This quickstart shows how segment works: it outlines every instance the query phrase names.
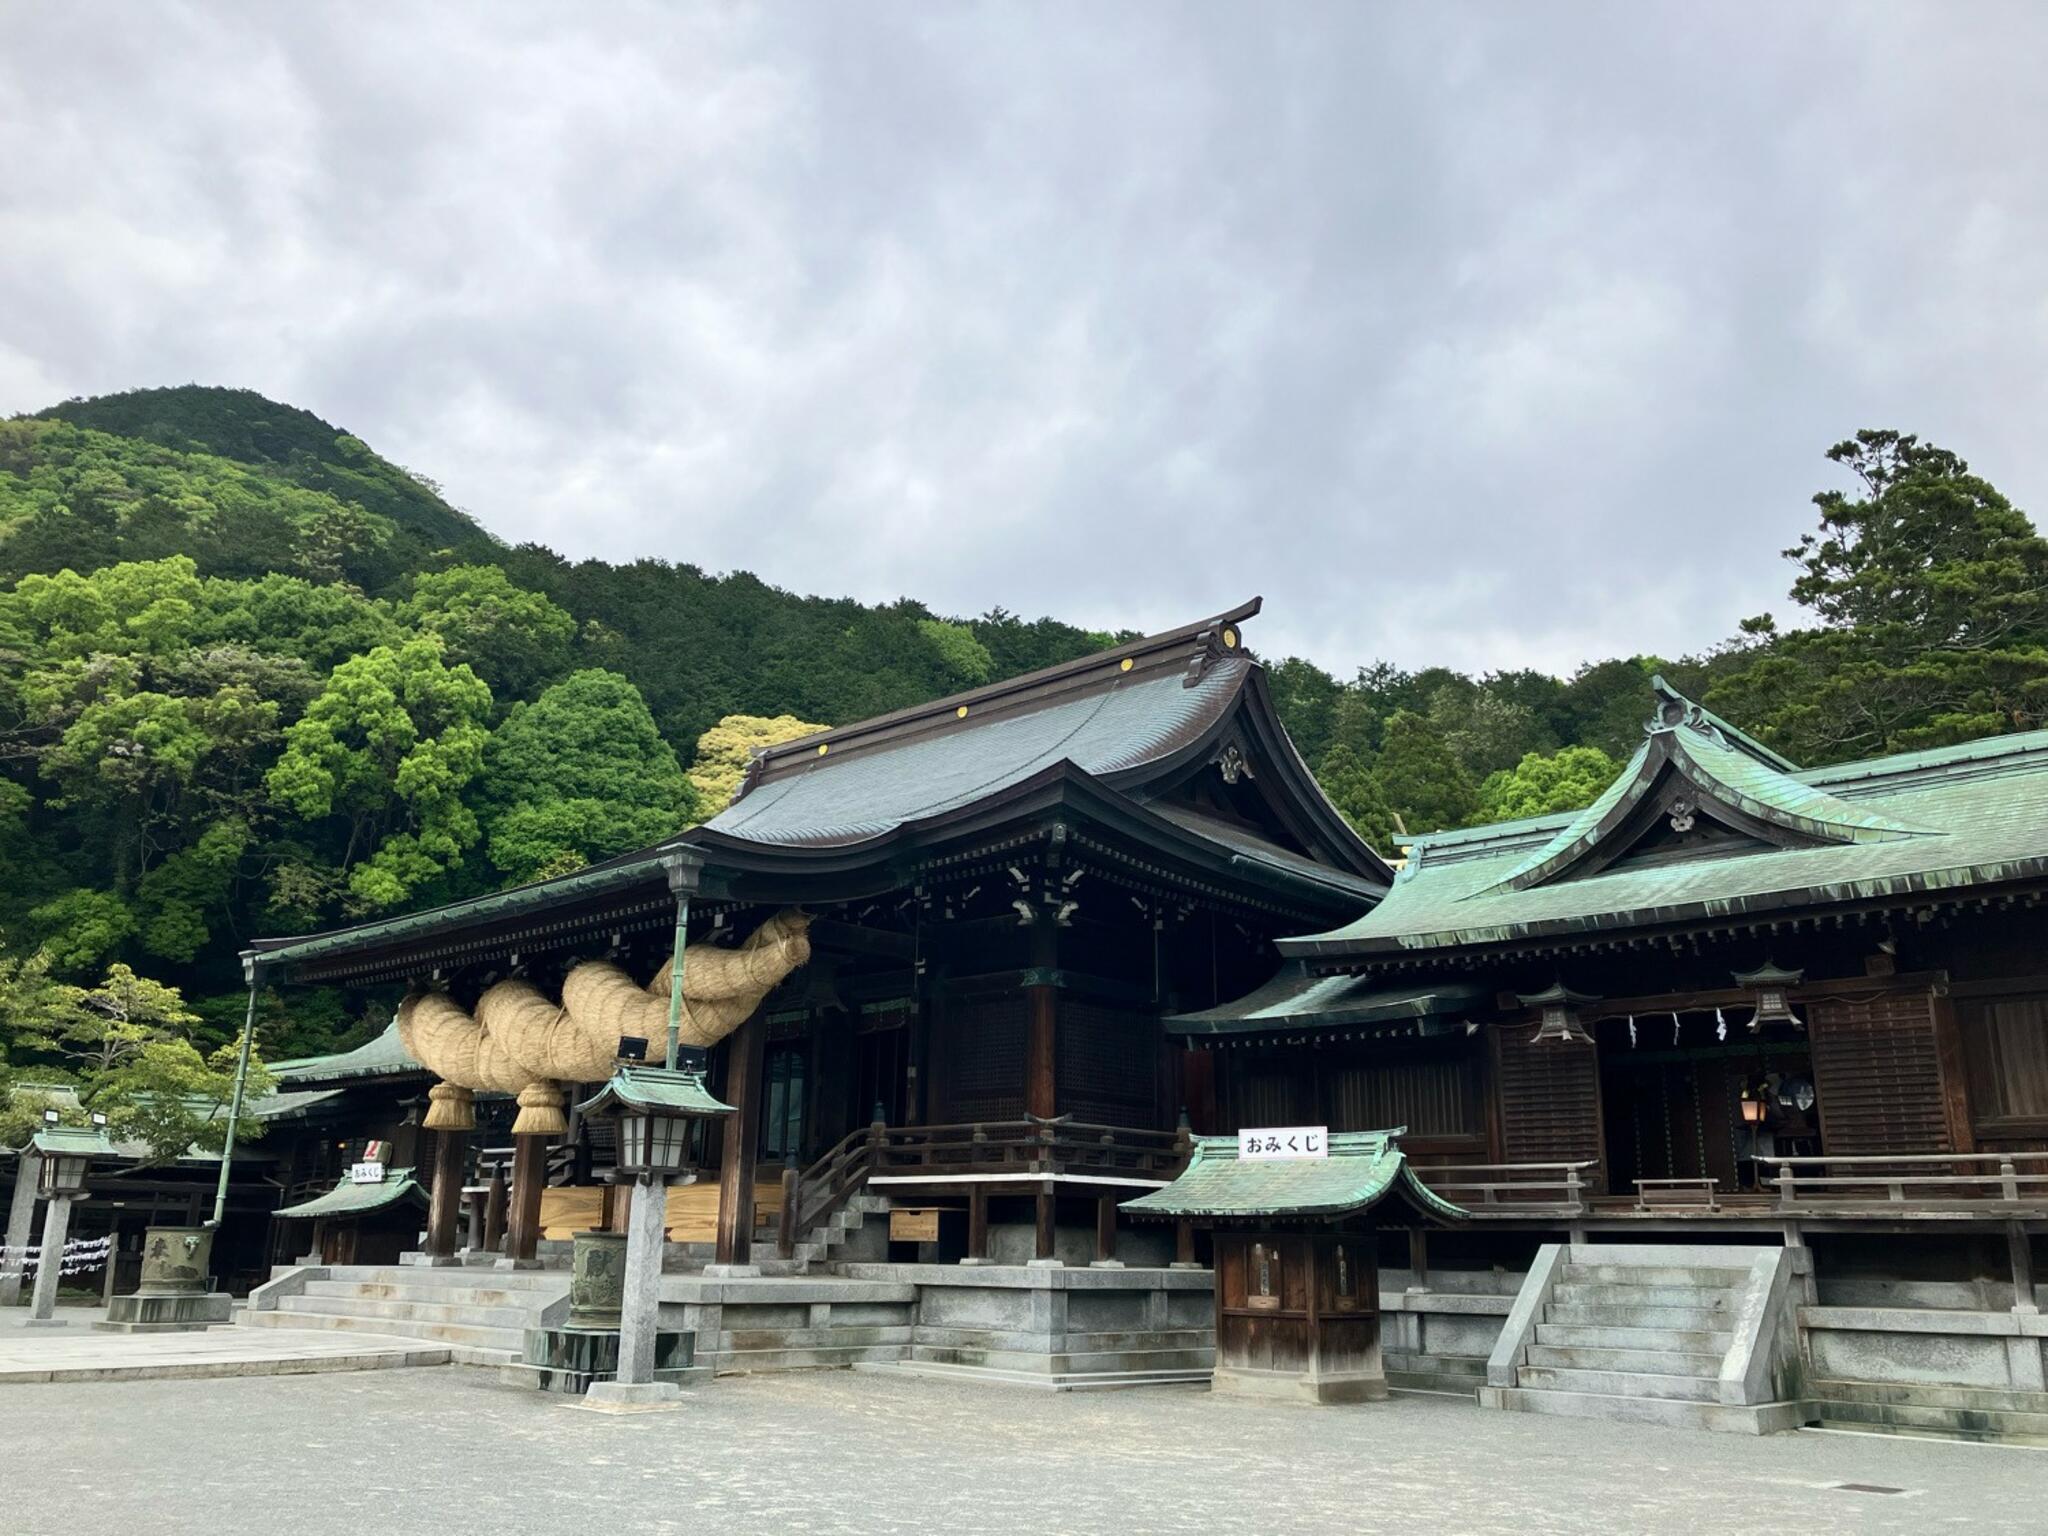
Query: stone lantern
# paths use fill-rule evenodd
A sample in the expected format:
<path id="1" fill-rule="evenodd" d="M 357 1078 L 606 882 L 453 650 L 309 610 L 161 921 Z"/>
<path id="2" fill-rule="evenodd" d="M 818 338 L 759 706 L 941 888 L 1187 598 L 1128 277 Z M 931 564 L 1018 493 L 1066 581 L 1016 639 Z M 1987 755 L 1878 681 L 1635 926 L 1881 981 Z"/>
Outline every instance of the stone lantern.
<path id="1" fill-rule="evenodd" d="M 116 1156 L 116 1149 L 105 1133 L 106 1117 L 96 1113 L 89 1128 L 66 1128 L 55 1123 L 56 1111 L 49 1111 L 44 1128 L 33 1136 L 30 1144 L 38 1158 L 38 1192 L 47 1204 L 28 1326 L 65 1326 L 65 1321 L 54 1316 L 72 1204 L 87 1197 L 86 1192 L 92 1162 Z"/>
<path id="2" fill-rule="evenodd" d="M 627 1233 L 577 1233 L 568 1327 L 530 1331 L 525 1365 L 541 1373 L 541 1386 L 584 1395 L 587 1406 L 619 1410 L 663 1407 L 680 1398 L 678 1384 L 692 1369 L 694 1339 L 687 1333 L 658 1331 L 659 1287 L 664 1242 L 667 1185 L 695 1179 L 690 1152 L 692 1122 L 728 1116 L 734 1111 L 707 1091 L 701 1073 L 622 1062 L 602 1090 L 578 1107 L 585 1121 L 610 1121 L 616 1128 L 616 1180 L 631 1191 Z"/>

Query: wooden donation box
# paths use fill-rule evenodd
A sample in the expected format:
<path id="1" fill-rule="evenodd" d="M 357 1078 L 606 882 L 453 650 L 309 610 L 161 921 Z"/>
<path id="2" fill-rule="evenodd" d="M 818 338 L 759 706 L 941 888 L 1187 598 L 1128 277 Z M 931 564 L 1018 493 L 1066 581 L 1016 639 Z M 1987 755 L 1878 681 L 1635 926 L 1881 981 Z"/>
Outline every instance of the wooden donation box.
<path id="1" fill-rule="evenodd" d="M 1197 1139 L 1188 1166 L 1172 1185 L 1123 1206 L 1134 1217 L 1187 1221 L 1213 1230 L 1217 1349 L 1212 1391 L 1333 1403 L 1381 1400 L 1387 1395 L 1380 1340 L 1377 1234 L 1379 1227 L 1443 1226 L 1462 1222 L 1465 1213 L 1423 1187 L 1399 1150 L 1397 1131 L 1326 1134 L 1321 1128 L 1294 1128 Z"/>

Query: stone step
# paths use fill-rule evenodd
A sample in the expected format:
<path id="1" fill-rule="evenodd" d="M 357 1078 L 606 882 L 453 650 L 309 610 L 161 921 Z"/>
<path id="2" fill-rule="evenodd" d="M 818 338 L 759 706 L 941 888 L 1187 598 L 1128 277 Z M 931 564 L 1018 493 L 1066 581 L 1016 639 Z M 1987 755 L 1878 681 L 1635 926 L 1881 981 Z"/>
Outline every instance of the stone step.
<path id="1" fill-rule="evenodd" d="M 847 1343 L 722 1351 L 703 1359 L 720 1375 L 820 1369 L 842 1369 L 863 1363 L 890 1362 L 908 1358 L 911 1345 L 904 1343 L 866 1344 Z"/>
<path id="2" fill-rule="evenodd" d="M 1951 1438 L 2038 1444 L 2048 1444 L 2048 1413 L 2021 1413 L 1850 1401 L 1816 1396 L 1810 1400 L 1823 1426 L 1908 1432 Z"/>
<path id="3" fill-rule="evenodd" d="M 1765 1435 L 1795 1428 L 1809 1419 L 1805 1404 L 1793 1401 L 1739 1406 L 1688 1400 L 1555 1390 L 1532 1390 L 1524 1387 L 1498 1388 L 1487 1386 L 1479 1392 L 1483 1407 L 1559 1416 L 1602 1419 L 1681 1428 Z"/>
<path id="4" fill-rule="evenodd" d="M 1701 1266 L 1597 1264 L 1580 1264 L 1567 1259 L 1559 1271 L 1559 1282 L 1656 1286 L 1699 1287 L 1714 1289 L 1731 1289 L 1746 1284 L 1749 1269 Z"/>
<path id="5" fill-rule="evenodd" d="M 536 1313 L 523 1308 L 467 1306 L 403 1299 L 300 1295 L 279 1298 L 277 1310 L 295 1315 L 318 1314 L 425 1322 L 522 1331 L 537 1324 Z"/>
<path id="6" fill-rule="evenodd" d="M 1693 1244 L 1595 1243 L 1573 1246 L 1562 1258 L 1573 1267 L 1614 1266 L 1635 1269 L 1650 1267 L 1698 1267 L 1739 1271 L 1746 1274 L 1756 1259 L 1776 1247 Z"/>
<path id="7" fill-rule="evenodd" d="M 2032 1444 L 2048 1443 L 2048 1393 L 2002 1389 L 1817 1379 L 1808 1382 L 1809 1396 L 1824 1425 L 1940 1436 L 1944 1438 Z"/>
<path id="8" fill-rule="evenodd" d="M 1718 1378 L 1724 1357 L 1722 1353 L 1677 1351 L 1649 1348 L 1616 1348 L 1533 1344 L 1527 1350 L 1527 1365 L 1573 1370 L 1612 1371 L 1706 1378 Z"/>
<path id="9" fill-rule="evenodd" d="M 557 1298 L 554 1294 L 533 1289 L 512 1289 L 496 1287 L 419 1286 L 345 1280 L 307 1281 L 301 1294 L 308 1297 L 429 1303 L 451 1307 L 512 1308 L 536 1315 Z"/>
<path id="10" fill-rule="evenodd" d="M 326 1279 L 408 1286 L 451 1286 L 462 1288 L 484 1286 L 494 1289 L 542 1291 L 552 1295 L 566 1295 L 570 1277 L 568 1272 L 540 1269 L 502 1270 L 491 1267 L 458 1265 L 440 1266 L 327 1266 Z"/>
<path id="11" fill-rule="evenodd" d="M 1719 1381 L 1710 1377 L 1658 1374 L 1616 1370 L 1559 1368 L 1540 1365 L 1525 1365 L 1517 1371 L 1517 1386 L 1526 1389 L 1653 1399 L 1713 1402 L 1718 1398 Z"/>
<path id="12" fill-rule="evenodd" d="M 1623 1284 L 1562 1282 L 1553 1287 L 1551 1305 L 1588 1305 L 1689 1308 L 1724 1312 L 1734 1310 L 1735 1294 L 1727 1290 Z"/>
<path id="13" fill-rule="evenodd" d="M 1712 1353 L 1717 1359 L 1723 1357 L 1732 1342 L 1732 1332 L 1723 1330 L 1675 1330 L 1667 1328 L 1619 1326 L 1544 1321 L 1536 1324 L 1534 1330 L 1536 1344 L 1581 1348 Z"/>
<path id="14" fill-rule="evenodd" d="M 1017 1371 L 923 1359 L 886 1363 L 861 1363 L 854 1366 L 856 1371 L 967 1381 L 1058 1392 L 1113 1390 L 1154 1386 L 1207 1386 L 1213 1373 L 1209 1367 L 1121 1372 L 1041 1373 Z"/>
<path id="15" fill-rule="evenodd" d="M 1390 1374 L 1397 1371 L 1407 1374 L 1467 1377 L 1476 1380 L 1484 1380 L 1489 1360 L 1482 1356 L 1452 1356 L 1414 1353 L 1387 1348 L 1383 1356 L 1384 1367 Z"/>
<path id="16" fill-rule="evenodd" d="M 237 1314 L 237 1325 L 292 1329 L 313 1329 L 380 1334 L 389 1337 L 419 1338 L 505 1356 L 509 1359 L 523 1352 L 523 1330 L 492 1328 L 388 1318 L 366 1318 L 339 1314 L 246 1310 Z"/>
<path id="17" fill-rule="evenodd" d="M 1664 1330 L 1686 1332 L 1725 1331 L 1732 1318 L 1728 1311 L 1702 1307 L 1583 1304 L 1553 1302 L 1546 1307 L 1542 1322 L 1646 1330 Z"/>

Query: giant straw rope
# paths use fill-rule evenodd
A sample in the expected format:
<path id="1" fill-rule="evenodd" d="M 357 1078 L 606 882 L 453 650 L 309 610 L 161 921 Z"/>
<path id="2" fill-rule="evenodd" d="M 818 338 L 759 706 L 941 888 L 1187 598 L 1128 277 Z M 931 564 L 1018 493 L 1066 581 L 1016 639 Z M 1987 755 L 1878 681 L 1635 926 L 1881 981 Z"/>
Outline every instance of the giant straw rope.
<path id="1" fill-rule="evenodd" d="M 672 960 L 643 988 L 611 960 L 592 960 L 576 965 L 565 978 L 560 1006 L 524 980 L 505 979 L 484 990 L 473 1016 L 444 994 L 416 992 L 401 1002 L 396 1022 L 404 1050 L 442 1080 L 430 1090 L 430 1109 L 423 1123 L 429 1129 L 469 1129 L 474 1127 L 473 1093 L 480 1090 L 517 1094 L 520 1107 L 513 1134 L 560 1134 L 567 1129 L 559 1083 L 597 1082 L 610 1074 L 622 1036 L 666 1043 Z M 809 958 L 808 915 L 790 908 L 773 916 L 735 949 L 693 944 L 686 949 L 679 1037 L 682 1045 L 703 1048 L 717 1043 L 749 1018 L 770 990 Z"/>

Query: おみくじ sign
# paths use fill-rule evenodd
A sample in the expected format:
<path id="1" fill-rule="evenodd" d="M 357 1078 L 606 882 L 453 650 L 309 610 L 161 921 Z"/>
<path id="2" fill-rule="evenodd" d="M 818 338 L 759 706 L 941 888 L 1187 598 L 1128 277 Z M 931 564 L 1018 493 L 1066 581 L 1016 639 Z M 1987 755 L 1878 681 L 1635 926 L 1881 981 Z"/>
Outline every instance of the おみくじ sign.
<path id="1" fill-rule="evenodd" d="M 1325 1126 L 1246 1128 L 1238 1132 L 1238 1155 L 1241 1160 L 1255 1160 L 1328 1157 L 1328 1134 Z"/>

